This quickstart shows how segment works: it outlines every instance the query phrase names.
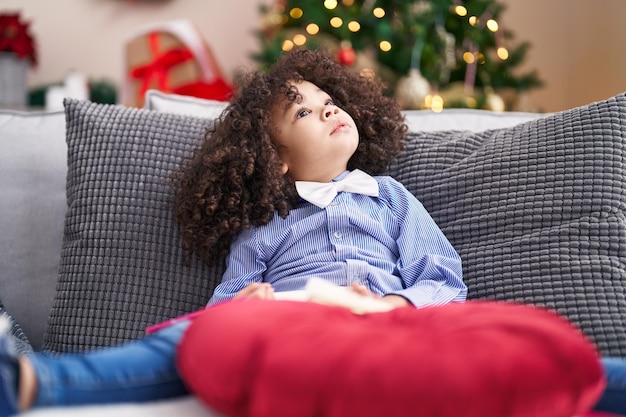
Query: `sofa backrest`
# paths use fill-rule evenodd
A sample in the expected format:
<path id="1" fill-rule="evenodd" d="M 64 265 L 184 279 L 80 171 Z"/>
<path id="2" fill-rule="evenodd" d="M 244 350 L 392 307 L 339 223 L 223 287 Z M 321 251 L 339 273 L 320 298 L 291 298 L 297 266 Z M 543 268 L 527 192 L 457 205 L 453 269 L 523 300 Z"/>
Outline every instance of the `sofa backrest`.
<path id="1" fill-rule="evenodd" d="M 66 211 L 65 188 L 66 165 L 65 116 L 63 112 L 18 112 L 5 110 L 0 113 L 0 299 L 6 308 L 21 325 L 35 348 L 41 347 L 57 280 L 63 231 L 63 224 Z"/>
<path id="2" fill-rule="evenodd" d="M 484 111 L 406 112 L 411 131 L 407 150 L 388 171 L 418 196 L 461 254 L 470 298 L 528 302 L 557 310 L 581 327 L 605 354 L 626 356 L 626 272 L 621 262 L 625 241 L 622 161 L 626 119 L 626 96 L 620 95 L 604 101 L 550 115 L 526 114 L 496 114 Z M 179 106 L 181 97 L 169 97 L 152 92 L 160 101 L 158 111 L 134 109 L 69 100 L 66 105 L 68 153 L 67 212 L 62 246 L 48 249 L 61 254 L 57 287 L 47 329 L 45 348 L 57 351 L 73 351 L 114 344 L 141 336 L 148 325 L 203 306 L 220 278 L 221 266 L 211 268 L 198 264 L 183 268 L 179 242 L 168 209 L 168 175 L 201 141 L 204 128 L 225 106 L 218 102 L 198 103 L 198 99 L 181 98 L 206 107 L 207 117 L 191 116 Z M 448 130 L 464 118 L 475 130 Z M 33 240 L 24 237 L 17 246 L 32 251 Z M 147 107 L 155 110 L 156 102 L 147 99 Z M 7 187 L 6 176 L 0 175 L 0 185 Z M 20 164 L 27 165 L 30 157 L 20 157 Z M 3 290 L 0 299 L 14 298 Z M 26 272 L 31 286 L 34 278 Z"/>

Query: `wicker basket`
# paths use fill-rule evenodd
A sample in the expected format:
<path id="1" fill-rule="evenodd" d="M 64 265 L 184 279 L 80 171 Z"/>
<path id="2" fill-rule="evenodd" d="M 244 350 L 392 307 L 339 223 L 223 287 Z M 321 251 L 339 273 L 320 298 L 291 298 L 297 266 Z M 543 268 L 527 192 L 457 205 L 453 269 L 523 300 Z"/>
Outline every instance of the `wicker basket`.
<path id="1" fill-rule="evenodd" d="M 7 107 L 12 107 L 19 108 L 26 107 L 27 97 L 27 89 L 28 59 L 20 59 L 13 53 L 0 52 L 0 106 Z"/>

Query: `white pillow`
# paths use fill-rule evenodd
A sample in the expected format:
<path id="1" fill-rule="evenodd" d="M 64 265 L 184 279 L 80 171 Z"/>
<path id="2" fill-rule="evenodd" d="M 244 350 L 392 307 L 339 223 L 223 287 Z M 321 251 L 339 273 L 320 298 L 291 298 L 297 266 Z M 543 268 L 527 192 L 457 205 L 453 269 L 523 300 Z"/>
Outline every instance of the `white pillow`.
<path id="1" fill-rule="evenodd" d="M 406 117 L 406 121 L 411 131 L 468 130 L 475 132 L 499 128 L 508 127 L 544 116 L 540 113 L 512 112 L 496 112 L 484 110 L 466 109 L 447 109 L 439 114 L 429 110 L 409 110 L 403 111 Z M 164 112 L 211 118 L 217 118 L 228 104 L 224 102 L 166 93 L 155 90 L 148 90 L 145 97 L 144 108 Z"/>
<path id="2" fill-rule="evenodd" d="M 509 127 L 545 116 L 545 114 L 537 113 L 515 112 L 497 112 L 485 110 L 469 109 L 445 109 L 439 113 L 428 110 L 407 110 L 403 111 L 406 117 L 406 122 L 409 127 L 409 130 L 414 132 L 425 131 L 468 130 L 474 132 L 478 132 L 493 129 L 504 128 Z"/>
<path id="3" fill-rule="evenodd" d="M 228 103 L 215 100 L 202 99 L 194 97 L 160 92 L 156 90 L 148 90 L 145 95 L 144 106 L 145 109 L 154 110 L 161 112 L 180 114 L 199 117 L 204 117 L 213 119 L 218 117 L 225 108 Z"/>

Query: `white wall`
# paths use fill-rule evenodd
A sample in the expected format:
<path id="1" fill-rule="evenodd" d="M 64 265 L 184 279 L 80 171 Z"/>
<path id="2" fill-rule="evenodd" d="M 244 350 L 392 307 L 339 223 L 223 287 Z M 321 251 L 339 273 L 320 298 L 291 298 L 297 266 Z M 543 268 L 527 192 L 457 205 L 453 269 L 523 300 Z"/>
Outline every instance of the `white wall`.
<path id="1" fill-rule="evenodd" d="M 541 77 L 547 82 L 545 88 L 531 92 L 529 99 L 533 106 L 549 111 L 557 111 L 603 99 L 626 91 L 626 1 L 620 0 L 503 0 L 507 7 L 502 16 L 503 24 L 515 34 L 517 39 L 529 41 L 532 45 L 523 68 L 537 68 Z"/>
<path id="2" fill-rule="evenodd" d="M 40 64 L 30 75 L 29 81 L 31 85 L 56 82 L 62 79 L 68 69 L 73 68 L 83 72 L 93 79 L 107 78 L 119 83 L 123 75 L 123 47 L 125 38 L 137 28 L 148 23 L 179 18 L 189 18 L 196 24 L 211 47 L 225 73 L 230 76 L 239 69 L 254 65 L 249 55 L 259 47 L 253 33 L 260 25 L 259 3 L 272 4 L 272 0 L 0 0 L 0 11 L 20 10 L 25 18 L 33 21 L 32 30 L 39 44 Z M 626 0 L 501 0 L 508 8 L 503 14 L 501 24 L 514 32 L 517 40 L 528 40 L 533 44 L 524 68 L 537 68 L 540 75 L 546 82 L 546 88 L 530 93 L 527 99 L 529 107 L 549 111 L 557 111 L 602 99 L 626 90 L 626 23 Z"/>
<path id="3" fill-rule="evenodd" d="M 93 78 L 108 78 L 117 82 L 121 81 L 124 73 L 123 62 L 123 49 L 126 38 L 139 27 L 156 22 L 184 18 L 190 19 L 205 37 L 224 72 L 230 75 L 241 66 L 248 66 L 253 64 L 249 56 L 257 47 L 257 41 L 252 33 L 260 24 L 258 4 L 264 0 L 51 0 L 0 0 L 0 10 L 7 11 L 20 10 L 25 19 L 32 21 L 32 31 L 39 44 L 39 66 L 30 73 L 29 84 L 34 85 L 62 80 L 67 70 L 72 68 L 82 72 Z"/>

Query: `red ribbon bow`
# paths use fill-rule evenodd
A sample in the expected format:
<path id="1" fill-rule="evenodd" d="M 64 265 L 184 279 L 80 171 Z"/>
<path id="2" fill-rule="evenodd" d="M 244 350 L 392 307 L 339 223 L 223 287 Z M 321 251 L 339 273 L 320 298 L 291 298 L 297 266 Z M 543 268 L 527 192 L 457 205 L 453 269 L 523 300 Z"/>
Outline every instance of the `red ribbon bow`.
<path id="1" fill-rule="evenodd" d="M 134 68 L 131 72 L 131 77 L 142 81 L 138 96 L 142 98 L 150 86 L 154 79 L 159 90 L 164 91 L 168 91 L 167 75 L 171 68 L 194 57 L 192 53 L 187 49 L 183 48 L 172 49 L 161 53 L 159 51 L 159 46 L 158 33 L 154 32 L 149 34 L 149 41 L 151 50 L 155 58 L 148 64 Z"/>

